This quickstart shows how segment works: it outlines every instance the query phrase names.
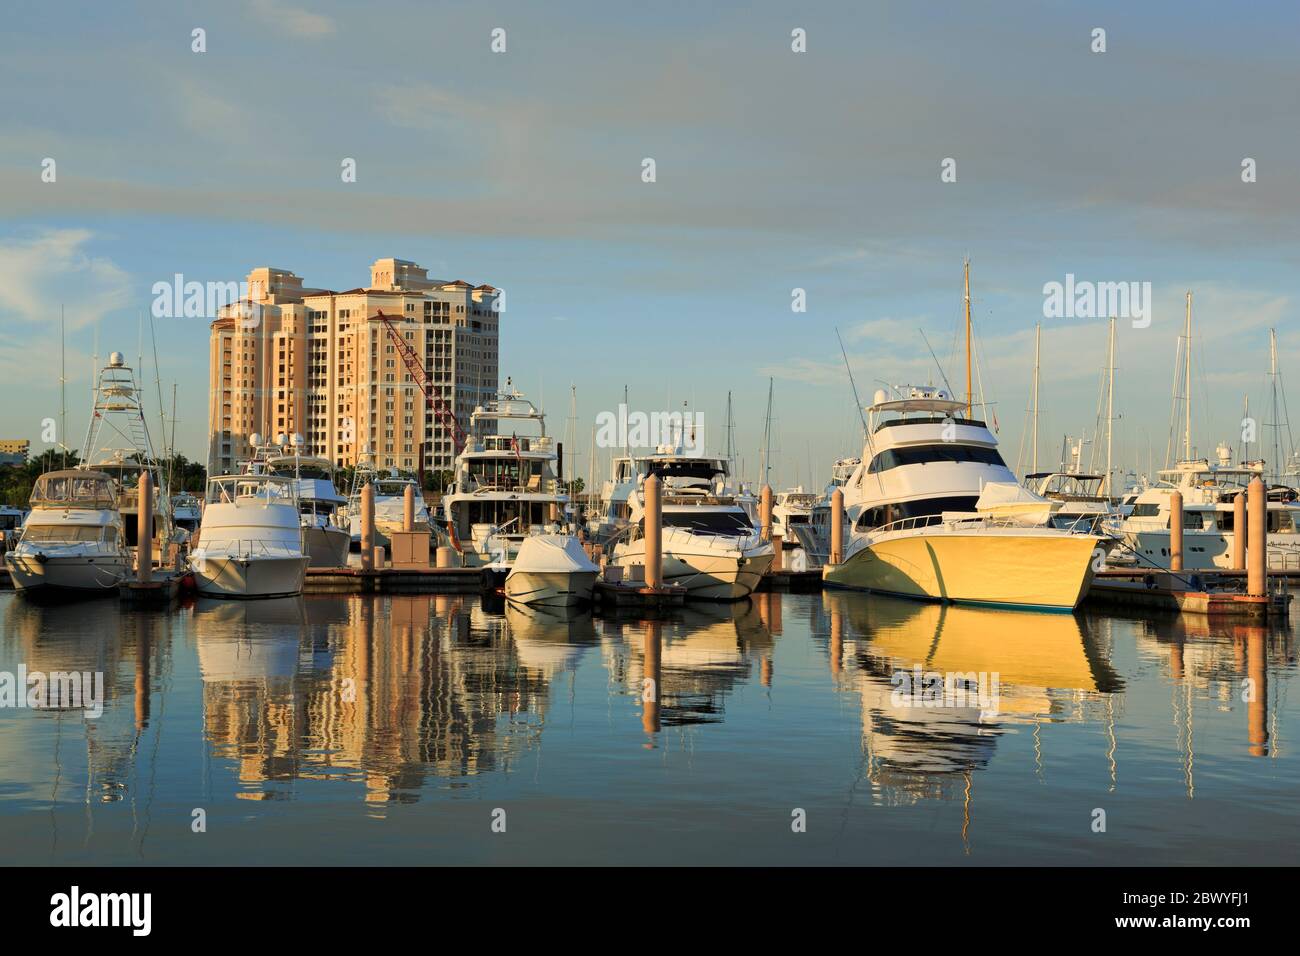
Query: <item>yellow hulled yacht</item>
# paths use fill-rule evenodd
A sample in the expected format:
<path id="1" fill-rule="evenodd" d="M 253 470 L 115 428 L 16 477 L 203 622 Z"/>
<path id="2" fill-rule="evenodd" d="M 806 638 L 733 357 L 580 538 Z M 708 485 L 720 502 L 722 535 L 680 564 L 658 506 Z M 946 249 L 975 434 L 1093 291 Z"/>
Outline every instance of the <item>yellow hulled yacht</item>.
<path id="1" fill-rule="evenodd" d="M 920 599 L 1014 607 L 1071 610 L 1079 603 L 1090 585 L 1102 537 L 1054 527 L 1044 520 L 1054 504 L 1020 487 L 998 452 L 997 441 L 984 422 L 969 417 L 969 407 L 938 387 L 901 386 L 877 392 L 870 408 L 864 452 L 845 489 L 851 527 L 841 563 L 823 568 L 824 582 L 830 586 L 864 589 Z"/>

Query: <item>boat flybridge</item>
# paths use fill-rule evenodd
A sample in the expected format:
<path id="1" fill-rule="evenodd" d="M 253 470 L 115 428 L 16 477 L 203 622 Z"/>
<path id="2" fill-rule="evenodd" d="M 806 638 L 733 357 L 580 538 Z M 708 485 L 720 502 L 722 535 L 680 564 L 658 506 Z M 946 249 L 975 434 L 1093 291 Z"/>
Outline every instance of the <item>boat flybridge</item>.
<path id="1" fill-rule="evenodd" d="M 209 478 L 198 542 L 189 557 L 199 593 L 209 596 L 233 598 L 285 597 L 301 594 L 309 560 L 304 543 L 306 532 L 300 522 L 296 481 L 289 477 L 267 474 L 245 474 Z"/>
<path id="2" fill-rule="evenodd" d="M 1060 504 L 1020 487 L 997 450 L 997 441 L 984 422 L 970 417 L 967 403 L 955 400 L 946 390 L 931 386 L 902 386 L 876 392 L 869 413 L 864 455 L 845 485 L 846 511 L 852 523 L 842 563 L 823 568 L 824 583 L 929 600 L 1070 611 L 1079 603 L 1091 582 L 1097 550 L 1103 539 L 1098 535 L 1053 527 L 1049 520 Z"/>
<path id="3" fill-rule="evenodd" d="M 102 472 L 78 468 L 47 472 L 37 479 L 30 500 L 31 509 L 16 545 L 3 556 L 16 590 L 28 592 L 113 592 L 129 573 L 133 562 L 126 544 L 123 520 L 117 506 L 119 493 L 112 476 Z"/>
<path id="4" fill-rule="evenodd" d="M 1234 536 L 1234 500 L 1255 477 L 1263 478 L 1264 461 L 1232 465 L 1230 448 L 1221 444 L 1217 450 L 1218 462 L 1203 459 L 1179 461 L 1174 468 L 1159 470 L 1156 483 L 1139 493 L 1119 530 L 1126 546 L 1134 552 L 1140 566 L 1168 569 L 1170 562 L 1170 497 L 1177 490 L 1183 497 L 1183 568 L 1189 571 L 1231 567 Z M 1267 564 L 1272 569 L 1300 569 L 1300 507 L 1290 489 L 1280 488 L 1271 490 L 1267 503 Z"/>
<path id="5" fill-rule="evenodd" d="M 688 453 L 680 446 L 658 446 L 654 453 L 633 459 L 638 480 L 626 498 L 629 511 L 628 525 L 612 537 L 613 547 L 610 563 L 625 568 L 645 564 L 644 515 L 644 481 L 653 474 L 662 482 L 661 501 L 663 582 L 684 587 L 689 598 L 716 600 L 736 600 L 750 595 L 774 559 L 774 549 L 754 525 L 747 500 L 730 487 L 727 462 L 724 458 Z"/>
<path id="6" fill-rule="evenodd" d="M 507 381 L 506 386 L 487 404 L 476 407 L 470 417 L 470 437 L 456 460 L 454 476 L 442 500 L 450 545 L 460 553 L 465 566 L 509 566 L 525 538 L 538 533 L 558 533 L 566 519 L 569 497 L 563 493 L 557 444 L 545 431 L 545 414 Z"/>
<path id="7" fill-rule="evenodd" d="M 245 471 L 251 474 L 271 474 L 293 479 L 295 483 L 301 523 L 311 567 L 346 567 L 350 541 L 349 531 L 342 527 L 337 517 L 339 507 L 347 502 L 334 486 L 334 465 L 328 458 L 301 455 L 305 441 L 302 435 L 294 434 L 290 440 L 284 434 L 278 435 L 275 444 L 263 444 L 260 435 L 255 434 L 249 437 L 255 454 L 246 464 Z"/>

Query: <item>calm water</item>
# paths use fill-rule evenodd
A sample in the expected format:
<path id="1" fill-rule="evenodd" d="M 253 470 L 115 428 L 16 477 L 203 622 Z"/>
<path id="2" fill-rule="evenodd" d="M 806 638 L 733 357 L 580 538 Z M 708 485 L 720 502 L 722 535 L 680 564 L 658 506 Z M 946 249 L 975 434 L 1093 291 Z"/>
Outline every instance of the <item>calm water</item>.
<path id="1" fill-rule="evenodd" d="M 475 596 L 318 597 L 253 603 L 200 601 L 165 614 L 121 611 L 113 600 L 43 607 L 0 592 L 0 671 L 103 671 L 107 702 L 98 720 L 70 711 L 0 708 L 0 861 L 8 863 L 662 863 L 1031 864 L 1296 863 L 1300 856 L 1300 768 L 1294 745 L 1300 722 L 1287 701 L 1296 675 L 1294 629 L 1208 625 L 1204 619 L 1050 615 L 936 607 L 856 594 L 764 595 L 735 606 L 698 606 L 660 623 L 578 616 L 568 620 L 486 605 Z M 890 675 L 918 664 L 928 671 L 997 674 L 997 708 L 908 706 L 895 695 Z M 658 671 L 658 703 L 642 703 L 644 681 Z M 194 810 L 206 814 L 206 832 L 191 831 Z M 806 814 L 806 833 L 791 830 L 797 808 Z M 505 833 L 491 831 L 496 809 L 504 810 Z M 1253 703 L 1242 702 L 1246 678 L 1258 689 Z M 1105 833 L 1092 830 L 1097 809 L 1105 812 Z"/>

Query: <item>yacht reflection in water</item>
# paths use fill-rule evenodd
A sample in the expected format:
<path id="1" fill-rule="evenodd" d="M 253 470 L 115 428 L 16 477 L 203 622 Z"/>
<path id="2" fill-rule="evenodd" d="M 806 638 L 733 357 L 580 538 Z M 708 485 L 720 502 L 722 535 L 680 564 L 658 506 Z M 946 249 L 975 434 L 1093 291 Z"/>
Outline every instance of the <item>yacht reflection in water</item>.
<path id="1" fill-rule="evenodd" d="M 607 665 L 612 676 L 640 698 L 644 730 L 652 734 L 667 726 L 713 723 L 725 719 L 724 700 L 736 684 L 750 679 L 756 657 L 764 683 L 770 683 L 773 635 L 766 618 L 772 595 L 756 594 L 745 600 L 729 604 L 691 604 L 668 619 L 605 624 L 607 638 L 616 635 L 618 640 L 607 641 Z"/>
<path id="2" fill-rule="evenodd" d="M 1041 755 L 1038 728 L 1043 723 L 1107 719 L 1109 696 L 1124 686 L 1108 662 L 1106 642 L 1089 630 L 1085 619 L 1075 615 L 1006 611 L 937 604 L 922 604 L 875 596 L 869 601 L 846 602 L 838 593 L 826 592 L 822 599 L 828 615 L 830 668 L 840 686 L 860 696 L 866 774 L 883 803 L 907 803 L 929 797 L 951 799 L 958 790 L 969 800 L 973 773 L 992 760 L 999 737 L 1017 724 L 1034 727 L 1037 760 Z"/>

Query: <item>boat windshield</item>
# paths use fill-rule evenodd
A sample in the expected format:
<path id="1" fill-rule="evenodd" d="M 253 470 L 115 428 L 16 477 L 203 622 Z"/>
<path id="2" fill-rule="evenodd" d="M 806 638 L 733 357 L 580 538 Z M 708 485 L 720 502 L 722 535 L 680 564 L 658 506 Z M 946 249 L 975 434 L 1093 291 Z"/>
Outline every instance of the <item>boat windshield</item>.
<path id="1" fill-rule="evenodd" d="M 115 497 L 111 477 L 101 473 L 58 472 L 41 476 L 36 483 L 31 496 L 31 504 L 36 505 L 58 505 L 99 509 L 111 507 Z"/>
<path id="2" fill-rule="evenodd" d="M 687 528 L 698 533 L 734 536 L 753 534 L 754 528 L 747 515 L 742 511 L 665 511 L 661 517 L 665 527 Z"/>
<path id="3" fill-rule="evenodd" d="M 58 543 L 97 543 L 111 535 L 116 536 L 116 529 L 97 525 L 29 525 L 25 530 L 22 541 L 27 542 Z"/>
<path id="4" fill-rule="evenodd" d="M 382 497 L 404 497 L 406 487 L 412 486 L 413 482 L 393 479 L 395 480 L 380 480 L 375 482 L 375 495 Z"/>
<path id="5" fill-rule="evenodd" d="M 258 500 L 267 504 L 296 504 L 294 486 L 292 480 L 271 476 L 245 476 L 230 476 L 211 479 L 208 484 L 206 500 L 209 504 L 218 503 L 229 504 L 238 501 L 249 501 Z"/>
<path id="6" fill-rule="evenodd" d="M 650 461 L 649 466 L 649 474 L 658 475 L 661 479 L 672 478 L 690 478 L 711 481 L 717 476 L 725 475 L 726 471 L 719 461 L 705 460 L 669 460 L 665 461 Z"/>

